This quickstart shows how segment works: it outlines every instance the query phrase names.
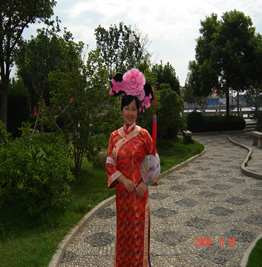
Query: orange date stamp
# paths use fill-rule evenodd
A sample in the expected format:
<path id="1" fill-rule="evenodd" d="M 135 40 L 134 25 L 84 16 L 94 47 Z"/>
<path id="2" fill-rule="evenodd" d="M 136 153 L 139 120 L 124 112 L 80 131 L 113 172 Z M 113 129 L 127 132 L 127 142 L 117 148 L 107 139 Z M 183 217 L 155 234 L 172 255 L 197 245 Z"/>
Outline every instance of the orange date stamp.
<path id="1" fill-rule="evenodd" d="M 208 246 L 209 248 L 212 244 L 212 242 L 211 238 L 195 238 L 195 247 L 204 247 L 202 246 L 206 247 Z M 219 240 L 219 244 L 222 248 L 223 247 L 227 245 L 229 247 L 235 247 L 236 245 L 236 239 L 234 238 L 229 238 L 226 240 L 223 239 L 225 238 L 220 238 Z"/>

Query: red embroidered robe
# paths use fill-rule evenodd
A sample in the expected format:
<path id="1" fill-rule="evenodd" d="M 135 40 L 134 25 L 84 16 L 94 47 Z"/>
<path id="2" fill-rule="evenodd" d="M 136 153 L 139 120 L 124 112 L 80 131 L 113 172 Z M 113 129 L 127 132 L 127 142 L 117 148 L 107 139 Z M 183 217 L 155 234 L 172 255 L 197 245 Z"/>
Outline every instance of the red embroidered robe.
<path id="1" fill-rule="evenodd" d="M 144 158 L 146 154 L 151 154 L 153 149 L 153 144 L 152 139 L 148 131 L 136 125 L 131 125 L 127 131 L 125 126 L 113 132 L 111 135 L 108 147 L 108 155 L 106 163 L 106 171 L 108 182 L 108 188 L 116 188 L 117 229 L 116 245 L 114 266 L 120 267 L 143 266 L 150 266 L 149 250 L 150 232 L 150 215 L 148 193 L 147 189 L 142 198 L 138 197 L 132 192 L 128 192 L 122 183 L 119 183 L 115 180 L 122 174 L 127 178 L 132 180 L 137 185 L 141 178 L 139 170 L 140 163 Z"/>

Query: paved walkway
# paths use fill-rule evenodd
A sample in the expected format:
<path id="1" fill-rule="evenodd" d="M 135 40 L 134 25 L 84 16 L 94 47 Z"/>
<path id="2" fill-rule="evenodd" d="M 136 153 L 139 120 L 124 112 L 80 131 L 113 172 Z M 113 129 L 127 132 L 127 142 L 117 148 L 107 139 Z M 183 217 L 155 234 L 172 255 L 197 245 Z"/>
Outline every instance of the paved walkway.
<path id="1" fill-rule="evenodd" d="M 262 233 L 262 180 L 255 179 L 242 174 L 240 167 L 247 155 L 248 151 L 232 143 L 224 133 L 219 135 L 197 135 L 193 138 L 203 144 L 207 151 L 180 169 L 175 170 L 162 179 L 159 186 L 150 188 L 151 226 L 151 260 L 152 266 L 239 266 L 245 253 L 252 242 Z M 115 202 L 105 207 L 91 219 L 67 246 L 58 266 L 113 266 L 116 222 L 115 211 Z M 255 152 L 247 166 L 262 174 L 262 150 L 254 149 Z M 252 148 L 252 141 L 247 135 L 233 134 L 231 138 Z M 207 243 L 209 238 L 211 245 Z"/>

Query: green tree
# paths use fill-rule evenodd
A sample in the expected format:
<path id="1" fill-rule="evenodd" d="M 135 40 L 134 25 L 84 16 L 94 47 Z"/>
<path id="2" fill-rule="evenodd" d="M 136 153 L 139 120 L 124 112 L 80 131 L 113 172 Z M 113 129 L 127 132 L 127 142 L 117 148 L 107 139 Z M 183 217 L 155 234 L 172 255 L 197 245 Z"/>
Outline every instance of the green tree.
<path id="1" fill-rule="evenodd" d="M 7 130 L 12 133 L 14 137 L 16 137 L 20 136 L 20 133 L 18 129 L 21 125 L 23 121 L 24 122 L 29 121 L 31 112 L 30 99 L 30 94 L 28 88 L 26 88 L 22 80 L 21 79 L 17 79 L 17 80 L 12 79 L 9 87 L 8 96 L 8 125 Z"/>
<path id="2" fill-rule="evenodd" d="M 262 104 L 262 38 L 261 34 L 257 34 L 255 39 L 254 40 L 253 44 L 254 48 L 254 53 L 252 56 L 252 63 L 249 69 L 248 76 L 250 80 L 250 84 L 252 84 L 252 86 L 247 90 L 246 95 L 248 102 L 250 105 L 255 107 L 255 111 L 254 112 L 255 118 L 257 118 L 258 111 Z"/>
<path id="3" fill-rule="evenodd" d="M 31 103 L 32 107 L 36 107 L 41 99 L 44 99 L 47 106 L 50 106 L 50 91 L 48 77 L 49 72 L 54 70 L 57 68 L 62 68 L 65 60 L 65 56 L 63 52 L 63 44 L 71 39 L 66 37 L 71 34 L 65 30 L 63 37 L 59 36 L 60 30 L 58 17 L 56 20 L 56 25 L 53 20 L 48 27 L 36 30 L 38 33 L 36 37 L 33 37 L 29 40 L 23 40 L 19 46 L 19 48 L 16 59 L 17 73 L 23 80 L 25 85 L 29 88 L 31 97 Z"/>
<path id="4" fill-rule="evenodd" d="M 176 73 L 174 68 L 168 61 L 163 67 L 163 63 L 161 60 L 161 64 L 155 64 L 152 68 L 152 70 L 153 76 L 154 74 L 157 79 L 157 84 L 159 89 L 165 89 L 169 87 L 180 95 L 180 86 L 178 78 L 176 77 Z M 162 85 L 161 87 L 161 84 L 165 84 L 167 85 Z"/>
<path id="5" fill-rule="evenodd" d="M 244 15 L 244 13 L 235 10 L 230 12 L 226 12 L 222 17 L 222 22 L 220 29 L 220 34 L 217 40 L 218 46 L 218 58 L 220 59 L 219 66 L 220 73 L 224 92 L 225 92 L 227 101 L 227 116 L 229 116 L 229 90 L 233 89 L 239 92 L 243 90 L 248 87 L 249 80 L 247 76 L 248 75 L 251 62 L 250 59 L 253 53 L 253 49 L 252 42 L 255 37 L 255 28 L 251 26 L 253 25 L 252 21 L 250 17 Z"/>
<path id="6" fill-rule="evenodd" d="M 61 126 L 62 130 L 67 137 L 68 142 L 73 151 L 72 151 L 75 161 L 76 176 L 78 174 L 82 163 L 82 159 L 84 151 L 84 144 L 83 140 L 87 139 L 85 132 L 87 127 L 88 129 L 90 123 L 85 125 L 85 116 L 86 111 L 82 109 L 86 109 L 88 104 L 83 107 L 84 103 L 81 102 L 84 101 L 86 82 L 83 74 L 84 64 L 81 55 L 84 44 L 82 43 L 77 43 L 70 41 L 64 44 L 63 51 L 65 55 L 64 66 L 62 70 L 58 68 L 56 70 L 49 72 L 49 81 L 51 88 L 51 93 L 52 97 L 51 100 L 57 113 L 60 114 L 60 121 L 61 119 L 61 115 L 65 124 Z"/>
<path id="7" fill-rule="evenodd" d="M 131 26 L 127 26 L 122 22 L 120 22 L 119 25 L 110 26 L 108 30 L 100 25 L 95 29 L 96 43 L 99 54 L 104 60 L 107 67 L 108 72 L 111 74 L 115 72 L 123 73 L 130 69 L 134 67 L 138 68 L 139 65 L 144 59 L 150 57 L 146 50 L 147 42 L 147 38 L 145 38 L 137 31 L 132 30 Z"/>
<path id="8" fill-rule="evenodd" d="M 206 96 L 215 88 L 222 90 L 226 96 L 226 104 L 227 116 L 229 116 L 229 90 L 232 89 L 239 91 L 240 90 L 244 90 L 248 85 L 249 80 L 247 76 L 248 70 L 252 62 L 251 57 L 252 59 L 253 48 L 252 43 L 255 36 L 255 30 L 252 26 L 252 21 L 250 17 L 245 16 L 243 12 L 234 10 L 229 12 L 224 13 L 220 21 L 217 20 L 217 15 L 213 14 L 205 20 L 201 22 L 201 26 L 200 31 L 201 35 L 197 40 L 195 61 L 189 63 L 189 67 L 190 73 L 188 78 L 188 82 L 192 87 L 196 94 Z"/>
<path id="9" fill-rule="evenodd" d="M 1 0 L 0 9 L 0 66 L 1 78 L 0 87 L 1 95 L 0 114 L 0 118 L 7 126 L 7 112 L 8 94 L 9 80 L 11 68 L 14 62 L 14 58 L 16 50 L 17 45 L 20 41 L 22 37 L 22 34 L 25 28 L 29 27 L 29 24 L 35 23 L 38 20 L 47 22 L 47 19 L 53 15 L 53 9 L 56 3 L 54 0 Z"/>
<path id="10" fill-rule="evenodd" d="M 250 56 L 251 64 L 249 67 L 248 76 L 250 80 L 250 84 L 252 84 L 254 88 L 255 87 L 262 87 L 262 35 L 259 33 L 257 33 L 251 44 L 253 47 L 253 52 Z"/>
<path id="11" fill-rule="evenodd" d="M 54 129 L 55 123 L 53 119 L 52 109 L 53 105 L 50 101 L 50 83 L 48 79 L 49 73 L 55 70 L 59 70 L 63 72 L 74 69 L 74 59 L 78 61 L 81 55 L 84 45 L 82 42 L 74 43 L 72 34 L 65 28 L 63 36 L 59 36 L 60 30 L 58 17 L 56 20 L 56 25 L 54 21 L 49 23 L 49 27 L 40 29 L 38 29 L 38 34 L 36 37 L 32 37 L 31 40 L 22 42 L 17 57 L 16 62 L 18 69 L 17 73 L 21 77 L 28 88 L 29 88 L 32 101 L 32 107 L 37 107 L 38 112 L 35 123 L 35 130 L 40 123 L 40 130 L 43 131 L 45 126 L 50 127 Z"/>
<path id="12" fill-rule="evenodd" d="M 106 89 L 108 82 L 108 74 L 105 66 L 97 51 L 89 51 L 86 66 L 80 57 L 82 50 L 72 41 L 70 41 L 67 48 L 68 58 L 71 58 L 67 62 L 66 71 L 57 70 L 50 73 L 49 78 L 52 90 L 52 102 L 59 113 L 58 121 L 63 121 L 62 128 L 72 149 L 72 153 L 75 161 L 75 174 L 78 176 L 82 163 L 83 156 L 87 156 L 88 160 L 93 160 L 103 144 L 102 141 L 103 125 L 101 125 L 102 119 L 107 113 L 110 113 L 110 109 L 105 107 L 112 99 Z"/>
<path id="13" fill-rule="evenodd" d="M 187 83 L 189 87 L 192 91 L 194 97 L 206 97 L 209 95 L 213 88 L 219 86 L 218 79 L 217 68 L 217 63 L 215 55 L 216 39 L 218 32 L 219 22 L 216 14 L 212 13 L 211 16 L 206 18 L 207 19 L 201 22 L 201 26 L 200 30 L 201 36 L 197 40 L 195 60 L 189 62 L 189 73 L 187 79 Z"/>
<path id="14" fill-rule="evenodd" d="M 185 89 L 183 91 L 183 100 L 189 104 L 193 104 L 195 105 L 194 109 L 196 109 L 196 106 L 202 106 L 200 107 L 205 108 L 206 104 L 205 97 L 199 96 L 196 95 L 198 94 L 194 94 L 194 92 L 191 86 L 187 83 L 185 85 Z"/>

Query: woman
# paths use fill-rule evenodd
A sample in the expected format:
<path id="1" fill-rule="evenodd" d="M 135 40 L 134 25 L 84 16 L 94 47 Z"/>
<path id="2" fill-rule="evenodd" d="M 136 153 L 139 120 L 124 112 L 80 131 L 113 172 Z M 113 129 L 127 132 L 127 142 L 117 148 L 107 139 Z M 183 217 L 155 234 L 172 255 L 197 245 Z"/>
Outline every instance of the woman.
<path id="1" fill-rule="evenodd" d="M 140 165 L 146 154 L 151 154 L 153 149 L 153 141 L 148 131 L 136 125 L 136 121 L 139 107 L 139 101 L 137 95 L 141 94 L 136 94 L 136 96 L 132 95 L 124 95 L 121 102 L 121 107 L 124 126 L 112 133 L 110 139 L 108 147 L 108 156 L 106 162 L 106 171 L 109 188 L 116 188 L 117 229 L 116 245 L 114 266 L 120 267 L 129 266 L 150 266 L 149 248 L 150 234 L 150 216 L 148 192 L 147 186 L 141 178 L 139 170 Z M 121 92 L 126 91 L 127 84 L 125 82 L 126 78 L 124 74 L 123 79 L 120 76 Z M 150 95 L 145 91 L 143 100 Z M 148 103 L 142 103 L 142 106 L 148 107 Z M 111 82 L 114 85 L 115 80 Z M 113 93 L 115 93 L 113 85 Z"/>

